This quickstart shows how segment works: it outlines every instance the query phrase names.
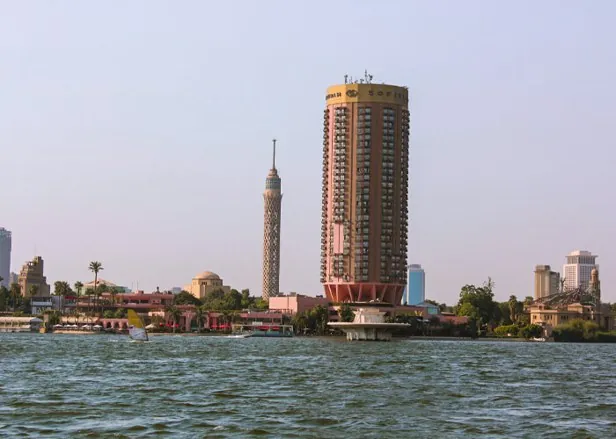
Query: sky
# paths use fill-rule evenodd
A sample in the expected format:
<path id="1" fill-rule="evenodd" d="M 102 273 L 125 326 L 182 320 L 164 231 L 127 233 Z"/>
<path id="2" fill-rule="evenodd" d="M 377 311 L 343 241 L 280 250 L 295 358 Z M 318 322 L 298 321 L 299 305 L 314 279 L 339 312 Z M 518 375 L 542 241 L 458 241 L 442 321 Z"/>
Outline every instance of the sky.
<path id="1" fill-rule="evenodd" d="M 130 1 L 0 1 L 0 224 L 13 232 L 12 271 L 37 254 L 44 258 L 47 280 L 91 281 L 88 264 L 95 259 L 103 263 L 102 277 L 120 285 L 151 291 L 186 285 L 195 274 L 207 270 L 217 272 L 229 286 L 261 294 L 264 183 L 271 161 L 271 138 L 277 137 L 277 164 L 283 185 L 280 290 L 322 295 L 319 279 L 322 123 L 326 87 L 343 82 L 344 74 L 360 77 L 366 68 L 376 82 L 409 86 L 411 111 L 409 263 L 420 263 L 426 269 L 426 297 L 455 304 L 462 286 L 494 280 L 496 299 L 533 295 L 533 266 L 547 263 L 560 272 L 567 253 L 580 248 L 598 254 L 604 300 L 616 301 L 615 173 L 616 57 L 616 3 L 608 1 L 363 1 Z"/>

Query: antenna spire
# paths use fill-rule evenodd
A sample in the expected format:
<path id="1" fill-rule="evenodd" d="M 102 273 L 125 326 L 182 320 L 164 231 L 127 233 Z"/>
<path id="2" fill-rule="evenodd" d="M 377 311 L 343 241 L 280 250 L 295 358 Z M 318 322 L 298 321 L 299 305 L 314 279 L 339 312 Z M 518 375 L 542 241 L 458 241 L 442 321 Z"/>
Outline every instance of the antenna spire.
<path id="1" fill-rule="evenodd" d="M 273 144 L 273 162 L 272 169 L 276 169 L 275 163 L 276 155 L 276 142 L 277 140 L 275 138 L 272 140 Z"/>

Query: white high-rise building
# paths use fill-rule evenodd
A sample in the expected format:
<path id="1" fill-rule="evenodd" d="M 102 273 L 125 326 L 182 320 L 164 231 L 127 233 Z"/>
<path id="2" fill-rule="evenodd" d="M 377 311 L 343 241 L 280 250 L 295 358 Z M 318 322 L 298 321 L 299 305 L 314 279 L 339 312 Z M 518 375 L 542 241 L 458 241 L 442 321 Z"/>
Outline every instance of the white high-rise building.
<path id="1" fill-rule="evenodd" d="M 11 232 L 4 228 L 0 228 L 0 276 L 2 280 L 0 284 L 7 287 L 9 286 L 10 278 L 10 265 L 11 253 L 12 237 Z"/>
<path id="2" fill-rule="evenodd" d="M 591 252 L 582 250 L 576 250 L 567 255 L 567 263 L 563 266 L 564 288 L 565 290 L 569 290 L 579 288 L 586 289 L 589 285 L 593 268 L 600 269 L 596 262 L 597 255 L 593 255 Z"/>

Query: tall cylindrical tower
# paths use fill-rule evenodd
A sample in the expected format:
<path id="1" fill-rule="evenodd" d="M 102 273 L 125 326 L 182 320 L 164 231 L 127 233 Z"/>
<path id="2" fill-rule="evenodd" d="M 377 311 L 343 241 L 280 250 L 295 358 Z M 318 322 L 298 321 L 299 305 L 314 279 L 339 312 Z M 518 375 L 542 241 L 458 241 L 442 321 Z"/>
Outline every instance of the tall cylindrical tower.
<path id="1" fill-rule="evenodd" d="M 408 218 L 408 180 L 410 115 L 408 108 L 408 91 L 406 87 L 371 83 L 371 76 L 366 75 L 365 80 L 337 85 L 327 89 L 324 117 L 322 217 L 321 242 L 321 278 L 327 297 L 334 302 L 359 302 L 372 300 L 400 304 L 406 282 Z"/>
<path id="2" fill-rule="evenodd" d="M 281 202 L 282 198 L 281 187 L 281 180 L 278 174 L 275 163 L 276 145 L 276 138 L 273 141 L 273 163 L 266 180 L 266 187 L 263 195 L 264 199 L 264 232 L 263 255 L 263 287 L 262 296 L 266 301 L 271 296 L 279 293 L 280 259 L 280 240 L 281 218 Z"/>

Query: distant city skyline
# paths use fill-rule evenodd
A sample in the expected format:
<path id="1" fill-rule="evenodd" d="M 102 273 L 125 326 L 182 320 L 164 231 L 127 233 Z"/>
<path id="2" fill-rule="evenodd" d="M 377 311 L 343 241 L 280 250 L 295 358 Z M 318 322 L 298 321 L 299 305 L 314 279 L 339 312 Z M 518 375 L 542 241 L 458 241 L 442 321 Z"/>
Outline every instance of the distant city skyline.
<path id="1" fill-rule="evenodd" d="M 0 67 L 4 89 L 0 107 L 1 156 L 4 161 L 0 226 L 13 231 L 12 260 L 13 271 L 37 255 L 44 257 L 47 280 L 93 280 L 87 264 L 94 259 L 103 262 L 105 279 L 148 291 L 183 285 L 204 269 L 215 271 L 231 286 L 262 293 L 263 173 L 269 166 L 268 144 L 274 133 L 286 149 L 276 165 L 285 172 L 284 223 L 281 234 L 280 290 L 319 295 L 322 138 L 324 97 L 327 87 L 347 74 L 360 77 L 367 68 L 378 81 L 409 86 L 411 116 L 408 260 L 420 261 L 430 278 L 426 296 L 439 302 L 456 303 L 462 285 L 494 279 L 497 300 L 533 295 L 535 264 L 562 267 L 564 255 L 579 247 L 600 255 L 603 300 L 616 302 L 616 237 L 611 229 L 616 217 L 608 192 L 616 183 L 612 127 L 616 106 L 616 61 L 611 58 L 616 4 L 604 1 L 435 2 L 393 1 L 386 8 L 372 2 L 311 2 L 298 11 L 294 2 L 274 1 L 242 4 L 187 1 L 176 4 L 154 0 L 125 3 L 119 15 L 115 5 L 104 2 L 6 2 L 0 16 Z M 348 25 L 319 30 L 330 17 L 343 17 Z"/>

